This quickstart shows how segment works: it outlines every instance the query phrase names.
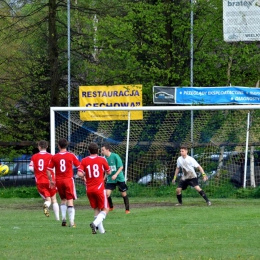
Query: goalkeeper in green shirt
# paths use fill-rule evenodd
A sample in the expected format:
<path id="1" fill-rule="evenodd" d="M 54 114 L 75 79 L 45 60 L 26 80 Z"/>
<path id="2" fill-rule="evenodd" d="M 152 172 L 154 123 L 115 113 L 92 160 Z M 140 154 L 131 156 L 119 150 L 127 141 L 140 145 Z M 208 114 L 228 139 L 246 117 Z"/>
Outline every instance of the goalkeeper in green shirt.
<path id="1" fill-rule="evenodd" d="M 101 151 L 102 155 L 104 155 L 109 165 L 111 170 L 111 174 L 107 176 L 106 186 L 105 186 L 108 199 L 109 206 L 111 211 L 114 209 L 112 200 L 111 195 L 112 191 L 118 186 L 119 190 L 120 191 L 124 201 L 125 207 L 125 213 L 128 214 L 130 213 L 129 206 L 129 199 L 127 195 L 127 192 L 128 188 L 125 182 L 125 179 L 123 171 L 123 164 L 121 159 L 119 155 L 115 153 L 111 152 L 111 148 L 109 144 L 108 145 L 107 143 L 102 146 Z"/>

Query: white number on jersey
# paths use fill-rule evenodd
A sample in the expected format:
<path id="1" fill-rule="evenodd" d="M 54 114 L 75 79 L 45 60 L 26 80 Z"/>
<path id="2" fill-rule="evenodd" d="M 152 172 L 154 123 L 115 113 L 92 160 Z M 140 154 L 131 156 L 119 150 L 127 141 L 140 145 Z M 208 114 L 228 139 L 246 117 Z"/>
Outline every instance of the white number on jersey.
<path id="1" fill-rule="evenodd" d="M 66 170 L 66 163 L 64 159 L 61 159 L 60 162 L 60 170 L 61 172 L 65 172 Z"/>
<path id="2" fill-rule="evenodd" d="M 87 166 L 89 177 L 90 178 L 92 178 L 92 174 L 94 178 L 95 177 L 96 178 L 100 176 L 99 168 L 98 164 L 93 164 L 92 168 L 92 170 L 90 165 Z"/>
<path id="3" fill-rule="evenodd" d="M 44 160 L 42 159 L 41 158 L 38 162 L 38 169 L 39 171 L 43 171 L 44 167 Z"/>

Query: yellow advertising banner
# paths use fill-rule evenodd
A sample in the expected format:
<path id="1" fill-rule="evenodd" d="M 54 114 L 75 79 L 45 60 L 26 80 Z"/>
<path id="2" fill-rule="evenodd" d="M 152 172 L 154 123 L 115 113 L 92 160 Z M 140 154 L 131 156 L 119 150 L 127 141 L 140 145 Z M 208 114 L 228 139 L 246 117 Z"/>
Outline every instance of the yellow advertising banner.
<path id="1" fill-rule="evenodd" d="M 79 106 L 84 107 L 135 107 L 142 106 L 142 85 L 115 85 L 111 86 L 79 86 Z M 128 120 L 128 111 L 80 111 L 80 119 L 84 121 L 98 121 L 121 120 Z M 131 111 L 131 120 L 143 120 L 143 111 Z"/>

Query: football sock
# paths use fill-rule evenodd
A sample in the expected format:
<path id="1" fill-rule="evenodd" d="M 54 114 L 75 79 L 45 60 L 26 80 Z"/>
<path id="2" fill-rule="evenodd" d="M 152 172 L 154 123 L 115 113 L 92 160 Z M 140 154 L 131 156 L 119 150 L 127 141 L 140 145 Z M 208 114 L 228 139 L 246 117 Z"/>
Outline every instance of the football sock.
<path id="1" fill-rule="evenodd" d="M 108 199 L 109 207 L 112 208 L 113 208 L 113 204 L 111 196 L 110 196 L 106 199 Z"/>
<path id="2" fill-rule="evenodd" d="M 98 227 L 98 229 L 101 234 L 105 233 L 105 230 L 103 226 L 103 222 L 99 223 L 97 227 Z M 94 221 L 96 218 L 97 217 L 94 217 Z"/>
<path id="3" fill-rule="evenodd" d="M 71 226 L 72 225 L 74 225 L 75 213 L 75 208 L 72 206 L 68 206 L 68 214 Z"/>
<path id="4" fill-rule="evenodd" d="M 202 189 L 199 193 L 204 199 L 207 203 L 209 201 L 204 191 Z"/>
<path id="5" fill-rule="evenodd" d="M 67 205 L 63 204 L 62 203 L 60 207 L 61 211 L 62 220 L 66 220 Z"/>
<path id="6" fill-rule="evenodd" d="M 94 221 L 93 222 L 96 227 L 98 227 L 101 222 L 106 218 L 106 213 L 103 211 L 101 211 L 96 217 Z"/>
<path id="7" fill-rule="evenodd" d="M 48 208 L 50 207 L 51 203 L 51 202 L 46 200 L 44 203 Z"/>
<path id="8" fill-rule="evenodd" d="M 54 203 L 53 204 L 53 209 L 55 216 L 56 220 L 60 220 L 59 215 L 59 206 L 57 202 L 56 202 Z"/>
<path id="9" fill-rule="evenodd" d="M 180 195 L 177 195 L 177 199 L 180 204 L 182 204 L 182 194 L 178 194 Z"/>
<path id="10" fill-rule="evenodd" d="M 123 197 L 124 202 L 125 206 L 125 210 L 129 210 L 129 199 L 127 194 L 125 197 Z"/>

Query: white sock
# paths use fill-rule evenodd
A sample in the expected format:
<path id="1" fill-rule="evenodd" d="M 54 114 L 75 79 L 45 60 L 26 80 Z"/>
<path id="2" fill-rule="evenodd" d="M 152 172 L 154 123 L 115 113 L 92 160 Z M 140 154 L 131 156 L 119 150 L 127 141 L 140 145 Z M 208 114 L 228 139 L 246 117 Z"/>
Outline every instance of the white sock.
<path id="1" fill-rule="evenodd" d="M 62 204 L 60 206 L 61 212 L 62 220 L 66 220 L 67 206 L 68 205 Z"/>
<path id="2" fill-rule="evenodd" d="M 102 222 L 99 224 L 98 224 L 97 228 L 98 226 L 98 230 L 101 234 L 105 233 L 105 230 L 103 226 L 103 222 Z M 96 215 L 94 218 L 95 221 L 96 217 Z"/>
<path id="3" fill-rule="evenodd" d="M 68 207 L 68 214 L 71 226 L 72 225 L 74 225 L 75 213 L 75 208 L 73 207 Z"/>
<path id="4" fill-rule="evenodd" d="M 59 206 L 57 202 L 56 202 L 54 203 L 53 204 L 53 209 L 55 216 L 56 220 L 60 220 L 59 215 Z"/>
<path id="5" fill-rule="evenodd" d="M 105 233 L 105 230 L 103 226 L 103 222 L 101 222 L 98 226 L 98 230 L 101 234 Z"/>
<path id="6" fill-rule="evenodd" d="M 50 207 L 51 203 L 51 202 L 46 200 L 44 203 L 48 208 Z"/>
<path id="7" fill-rule="evenodd" d="M 96 218 L 93 222 L 96 227 L 98 227 L 98 226 L 106 217 L 106 213 L 103 211 L 101 211 L 96 217 Z"/>

